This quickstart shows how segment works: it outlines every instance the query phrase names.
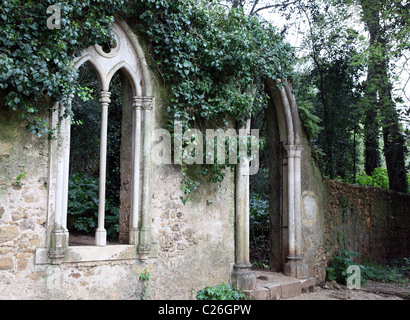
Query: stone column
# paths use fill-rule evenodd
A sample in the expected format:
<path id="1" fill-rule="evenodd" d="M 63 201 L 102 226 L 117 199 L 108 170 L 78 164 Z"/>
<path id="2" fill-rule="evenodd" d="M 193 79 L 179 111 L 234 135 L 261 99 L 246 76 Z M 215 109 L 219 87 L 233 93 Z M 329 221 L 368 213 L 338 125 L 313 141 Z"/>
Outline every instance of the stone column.
<path id="1" fill-rule="evenodd" d="M 138 255 L 141 260 L 145 260 L 148 259 L 151 249 L 152 239 L 151 231 L 152 209 L 152 161 L 151 157 L 152 137 L 153 127 L 151 121 L 151 114 L 154 104 L 154 98 L 150 97 L 140 97 L 140 102 L 142 106 L 144 118 L 143 129 L 143 176 L 142 199 L 142 208 L 141 227 L 139 233 Z"/>
<path id="2" fill-rule="evenodd" d="M 141 166 L 141 155 L 142 133 L 141 129 L 143 100 L 139 97 L 134 97 L 133 106 L 134 119 L 133 124 L 133 139 L 134 143 L 133 156 L 133 166 L 132 189 L 131 193 L 132 197 L 131 212 L 131 221 L 129 239 L 129 243 L 132 244 L 137 245 L 139 240 L 139 231 L 138 226 L 139 222 L 140 202 L 141 194 L 140 190 L 141 186 L 140 180 Z"/>
<path id="3" fill-rule="evenodd" d="M 285 146 L 288 153 L 288 228 L 289 246 L 287 259 L 289 260 L 284 266 L 284 274 L 288 276 L 304 279 L 308 277 L 308 265 L 303 263 L 302 239 L 301 216 L 301 153 L 303 149 L 302 147 L 294 145 Z"/>
<path id="4" fill-rule="evenodd" d="M 60 264 L 64 261 L 65 251 L 68 246 L 69 234 L 66 225 L 67 202 L 68 186 L 68 173 L 69 157 L 70 139 L 69 133 L 70 131 L 70 117 L 64 118 L 65 108 L 63 104 L 60 104 L 58 112 L 59 124 L 60 122 L 59 129 L 57 136 L 57 148 L 56 181 L 55 206 L 54 219 L 54 226 L 51 235 L 51 246 L 49 251 L 49 255 L 52 264 Z"/>
<path id="5" fill-rule="evenodd" d="M 247 126 L 239 130 L 239 142 L 240 162 L 236 168 L 236 192 L 235 197 L 236 201 L 235 216 L 235 262 L 231 276 L 231 281 L 236 288 L 243 290 L 253 290 L 256 286 L 256 274 L 250 270 L 251 266 L 249 254 L 249 161 L 246 150 L 247 150 L 245 140 L 246 142 L 250 129 L 250 121 L 247 121 Z"/>
<path id="6" fill-rule="evenodd" d="M 289 145 L 284 147 L 288 153 L 288 213 L 288 255 L 292 257 L 296 255 L 295 227 L 294 194 L 295 190 L 294 179 L 295 174 L 294 159 L 296 147 L 297 146 Z"/>
<path id="7" fill-rule="evenodd" d="M 65 120 L 65 130 L 64 156 L 65 162 L 64 160 L 63 194 L 62 217 L 62 225 L 64 230 L 68 231 L 67 226 L 68 194 L 69 182 L 70 160 L 71 126 L 71 117 L 67 117 Z M 71 105 L 71 100 L 70 103 Z"/>
<path id="8" fill-rule="evenodd" d="M 102 91 L 100 101 L 102 107 L 101 126 L 100 149 L 100 165 L 99 188 L 99 199 L 98 220 L 98 224 L 96 232 L 95 240 L 97 246 L 105 246 L 106 244 L 107 233 L 105 227 L 105 208 L 106 186 L 107 153 L 108 125 L 108 106 L 111 101 L 110 99 L 111 93 L 106 91 Z"/>
<path id="9" fill-rule="evenodd" d="M 294 201 L 295 223 L 295 247 L 296 253 L 295 251 L 296 256 L 303 256 L 302 239 L 302 223 L 301 200 L 301 193 L 302 195 L 301 186 L 301 161 L 303 148 L 301 146 L 297 146 L 295 150 L 294 159 L 294 167 L 295 171 L 294 180 Z"/>

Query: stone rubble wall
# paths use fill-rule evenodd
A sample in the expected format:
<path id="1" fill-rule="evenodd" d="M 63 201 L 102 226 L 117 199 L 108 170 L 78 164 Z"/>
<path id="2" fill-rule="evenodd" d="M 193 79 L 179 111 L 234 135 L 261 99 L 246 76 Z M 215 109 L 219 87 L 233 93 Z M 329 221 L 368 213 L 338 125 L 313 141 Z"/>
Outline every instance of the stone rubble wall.
<path id="1" fill-rule="evenodd" d="M 63 263 L 62 265 L 36 264 L 36 248 L 48 248 L 52 229 L 53 211 L 53 197 L 55 184 L 49 182 L 50 163 L 49 138 L 37 138 L 26 131 L 24 123 L 18 118 L 17 114 L 4 107 L 0 99 L 0 299 L 141 299 L 144 285 L 139 276 L 148 269 L 150 273 L 149 285 L 145 298 L 158 299 L 187 299 L 194 298 L 198 290 L 206 286 L 229 282 L 231 268 L 234 261 L 234 175 L 230 171 L 221 185 L 203 183 L 197 195 L 185 206 L 179 198 L 183 195 L 180 186 L 181 176 L 178 167 L 173 165 L 155 166 L 153 177 L 154 182 L 153 195 L 152 229 L 153 241 L 157 247 L 157 257 L 144 262 L 140 259 L 75 263 Z M 163 112 L 158 112 L 156 118 L 157 126 L 162 127 Z M 18 184 L 16 177 L 25 172 Z M 159 103 L 158 110 L 163 107 Z"/>
<path id="2" fill-rule="evenodd" d="M 405 257 L 410 257 L 410 195 L 372 187 L 353 185 L 337 181 L 323 179 L 318 167 L 315 163 L 311 145 L 303 135 L 302 180 L 302 196 L 301 203 L 303 246 L 304 258 L 309 267 L 309 275 L 314 277 L 320 282 L 326 281 L 326 268 L 335 253 L 345 249 L 359 253 L 355 259 L 358 263 L 367 262 L 385 263 L 393 259 Z"/>
<path id="3" fill-rule="evenodd" d="M 410 257 L 410 194 L 399 193 L 374 187 L 358 186 L 330 180 L 325 182 L 328 190 L 328 200 L 325 214 L 324 237 L 324 247 L 326 251 L 327 259 L 331 259 L 333 253 L 343 249 L 358 252 L 357 263 L 370 262 L 384 263 L 396 258 Z"/>

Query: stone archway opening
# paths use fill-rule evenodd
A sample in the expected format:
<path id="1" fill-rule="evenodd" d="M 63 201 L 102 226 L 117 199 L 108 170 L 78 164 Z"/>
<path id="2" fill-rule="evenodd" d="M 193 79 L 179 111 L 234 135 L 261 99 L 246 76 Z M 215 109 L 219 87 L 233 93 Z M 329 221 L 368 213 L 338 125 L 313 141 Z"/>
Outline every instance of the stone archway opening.
<path id="1" fill-rule="evenodd" d="M 284 170 L 285 161 L 284 152 L 285 152 L 283 142 L 280 137 L 279 123 L 274 103 L 270 100 L 268 108 L 264 111 L 267 125 L 268 173 L 268 178 L 269 218 L 269 266 L 272 271 L 282 272 L 285 261 L 285 255 L 286 249 L 285 247 L 287 235 L 286 222 L 286 215 L 283 214 L 284 206 L 283 200 Z"/>
<path id="2" fill-rule="evenodd" d="M 271 227 L 271 248 L 269 258 L 273 270 L 283 270 L 284 275 L 302 279 L 308 278 L 308 267 L 304 260 L 304 255 L 302 245 L 301 189 L 301 161 L 303 148 L 301 144 L 300 127 L 300 122 L 296 104 L 290 83 L 279 84 L 271 79 L 266 79 L 266 89 L 271 98 L 270 105 L 267 111 L 272 151 L 269 156 L 270 160 L 268 166 L 272 166 L 272 173 L 268 175 L 271 182 L 271 189 L 269 193 L 271 203 L 270 207 Z M 250 270 L 252 266 L 250 258 L 250 225 L 249 221 L 250 215 L 250 195 L 249 162 L 245 159 L 236 167 L 236 223 L 235 228 L 236 246 L 235 251 L 236 259 L 231 276 L 232 281 L 236 287 L 247 290 L 254 290 L 256 283 L 256 275 Z M 249 118 L 246 122 L 246 131 L 251 130 L 251 122 Z"/>
<path id="3" fill-rule="evenodd" d="M 99 196 L 99 188 L 102 110 L 99 100 L 101 93 L 101 87 L 92 65 L 88 62 L 79 67 L 80 79 L 80 84 L 91 89 L 92 99 L 85 102 L 78 98 L 72 100 L 72 106 L 75 117 L 71 122 L 68 203 L 68 228 L 70 233 L 69 242 L 70 246 L 93 245 L 95 230 L 97 226 L 97 215 Z M 133 95 L 132 86 L 125 73 L 120 70 L 111 79 L 109 90 L 111 94 L 107 117 L 106 187 L 105 194 L 105 210 L 104 225 L 107 232 L 107 240 L 109 244 L 129 244 L 129 223 L 130 219 L 133 160 L 132 113 Z"/>
<path id="4" fill-rule="evenodd" d="M 280 134 L 280 125 L 277 113 L 277 109 L 272 97 L 268 103 L 268 107 L 252 118 L 251 127 L 259 129 L 260 135 L 264 140 L 265 147 L 259 153 L 259 170 L 257 174 L 250 177 L 250 258 L 252 265 L 258 269 L 282 272 L 286 257 L 287 222 L 286 215 L 282 214 L 284 209 L 284 174 L 286 174 L 286 151 L 284 148 L 284 142 Z M 270 94 L 269 89 L 266 94 Z"/>

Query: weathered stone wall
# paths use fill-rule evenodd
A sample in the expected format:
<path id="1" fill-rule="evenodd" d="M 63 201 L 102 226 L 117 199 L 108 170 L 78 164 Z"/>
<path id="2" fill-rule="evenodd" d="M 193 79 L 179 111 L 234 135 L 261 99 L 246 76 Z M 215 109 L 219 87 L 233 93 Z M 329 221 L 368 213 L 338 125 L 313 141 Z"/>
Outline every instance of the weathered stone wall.
<path id="1" fill-rule="evenodd" d="M 154 166 L 152 205 L 153 205 L 152 222 L 153 239 L 158 243 L 159 254 L 152 267 L 152 278 L 150 285 L 153 299 L 185 299 L 194 298 L 198 290 L 209 285 L 215 285 L 230 282 L 230 270 L 235 260 L 235 225 L 235 188 L 234 173 L 228 170 L 224 181 L 219 185 L 197 177 L 201 183 L 199 188 L 190 201 L 184 205 L 181 199 L 184 195 L 180 187 L 181 181 L 180 167 L 175 165 Z M 156 111 L 156 128 L 166 128 L 166 108 L 159 106 Z M 159 105 L 163 104 L 165 100 L 160 100 Z"/>
<path id="2" fill-rule="evenodd" d="M 404 194 L 373 187 L 356 186 L 336 181 L 327 181 L 328 196 L 327 207 L 325 211 L 324 242 L 327 258 L 331 259 L 333 253 L 341 249 L 348 249 L 358 253 L 357 262 L 369 261 L 383 263 L 393 259 L 410 256 L 410 194 Z"/>
<path id="3" fill-rule="evenodd" d="M 229 282 L 230 276 L 230 266 L 234 261 L 234 182 L 232 174 L 228 174 L 221 186 L 215 185 L 203 185 L 194 199 L 185 205 L 180 201 L 183 194 L 179 187 L 178 171 L 172 166 L 165 166 L 154 178 L 155 189 L 153 195 L 153 235 L 159 246 L 159 256 L 155 263 L 156 269 L 153 273 L 152 285 L 154 298 L 179 299 L 190 298 L 191 294 L 195 295 L 198 290 L 205 286 Z"/>
<path id="4" fill-rule="evenodd" d="M 45 245 L 45 239 L 48 190 L 48 140 L 44 138 L 39 139 L 27 133 L 24 123 L 17 117 L 17 113 L 6 110 L 0 97 L 0 288 L 4 297 L 6 292 L 12 292 L 11 288 L 5 284 L 14 283 L 17 274 L 21 275 L 21 282 L 34 271 L 33 261 L 36 247 Z"/>
<path id="5" fill-rule="evenodd" d="M 308 264 L 310 276 L 315 276 L 321 283 L 326 277 L 326 268 L 334 253 L 344 249 L 352 250 L 358 253 L 357 262 L 370 261 L 383 263 L 395 258 L 406 257 L 410 256 L 410 195 L 398 193 L 378 188 L 358 186 L 330 180 L 324 180 L 315 162 L 311 146 L 306 137 L 301 137 L 304 149 L 302 156 L 302 197 L 301 206 L 304 261 Z"/>
<path id="6" fill-rule="evenodd" d="M 152 203 L 153 207 L 152 220 L 152 234 L 158 248 L 157 257 L 144 262 L 137 259 L 75 263 L 64 263 L 60 265 L 36 264 L 36 249 L 49 247 L 49 236 L 52 229 L 55 182 L 50 177 L 56 168 L 50 161 L 50 140 L 46 138 L 38 139 L 25 130 L 25 125 L 16 113 L 5 108 L 0 100 L 0 283 L 1 299 L 142 299 L 143 284 L 138 278 L 145 269 L 151 272 L 147 297 L 154 299 L 186 299 L 193 298 L 198 290 L 208 285 L 216 285 L 230 280 L 230 270 L 234 261 L 234 175 L 230 171 L 221 185 L 203 182 L 198 194 L 185 206 L 181 200 L 182 192 L 180 188 L 181 175 L 177 166 L 172 165 L 154 166 Z M 166 110 L 162 99 L 163 95 L 158 84 L 155 92 L 157 104 L 155 122 L 156 128 L 165 128 Z M 16 178 L 25 172 L 18 185 Z"/>
<path id="7" fill-rule="evenodd" d="M 309 276 L 314 277 L 322 282 L 325 278 L 326 257 L 324 253 L 323 240 L 323 233 L 325 204 L 327 199 L 327 191 L 323 183 L 321 173 L 315 161 L 312 151 L 312 147 L 305 135 L 302 135 L 302 142 L 304 149 L 302 153 L 302 187 L 301 209 L 302 221 L 302 243 L 305 262 L 308 266 L 309 270 Z"/>

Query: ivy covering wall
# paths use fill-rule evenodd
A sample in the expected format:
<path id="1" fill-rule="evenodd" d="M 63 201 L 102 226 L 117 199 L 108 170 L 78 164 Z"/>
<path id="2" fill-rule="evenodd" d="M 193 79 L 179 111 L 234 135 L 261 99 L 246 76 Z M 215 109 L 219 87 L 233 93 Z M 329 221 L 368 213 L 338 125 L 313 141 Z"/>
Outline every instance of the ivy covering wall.
<path id="1" fill-rule="evenodd" d="M 171 130 L 175 120 L 180 121 L 184 130 L 191 128 L 226 128 L 229 119 L 242 121 L 267 105 L 267 97 L 264 90 L 264 80 L 268 77 L 279 82 L 290 74 L 292 63 L 292 48 L 283 42 L 280 35 L 272 25 L 257 18 L 246 15 L 241 9 L 226 9 L 214 1 L 192 0 L 176 1 L 154 0 L 124 1 L 119 0 L 63 1 L 56 3 L 52 0 L 12 0 L 3 2 L 0 8 L 0 18 L 3 22 L 0 26 L 0 87 L 7 106 L 18 112 L 21 118 L 28 121 L 28 130 L 40 137 L 53 131 L 45 118 L 41 116 L 42 110 L 50 109 L 54 101 L 65 102 L 69 96 L 77 95 L 86 100 L 90 95 L 89 89 L 78 85 L 78 73 L 71 63 L 73 55 L 77 55 L 85 48 L 94 44 L 109 46 L 111 42 L 110 29 L 115 16 L 126 20 L 146 40 L 152 70 L 158 74 L 171 94 L 167 108 Z M 51 29 L 47 28 L 47 9 L 51 4 L 61 8 L 61 29 Z M 213 164 L 198 171 L 217 183 L 223 179 L 225 165 Z M 198 187 L 198 183 L 189 178 L 183 166 L 182 171 L 184 175 L 183 188 L 187 195 Z M 75 116 L 67 103 L 67 115 Z"/>

